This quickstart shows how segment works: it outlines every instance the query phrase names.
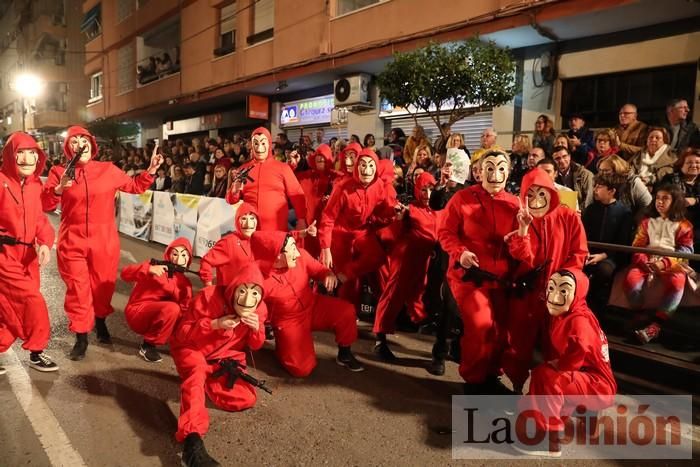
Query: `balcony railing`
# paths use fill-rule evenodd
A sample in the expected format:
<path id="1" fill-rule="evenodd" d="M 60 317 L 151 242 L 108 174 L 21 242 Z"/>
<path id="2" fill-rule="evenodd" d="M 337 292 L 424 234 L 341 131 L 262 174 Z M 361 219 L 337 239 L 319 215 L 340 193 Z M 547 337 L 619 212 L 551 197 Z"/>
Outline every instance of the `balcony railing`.
<path id="1" fill-rule="evenodd" d="M 138 62 L 137 69 L 137 81 L 140 87 L 180 71 L 179 50 L 176 48 L 169 50 L 160 52 L 143 59 Z"/>

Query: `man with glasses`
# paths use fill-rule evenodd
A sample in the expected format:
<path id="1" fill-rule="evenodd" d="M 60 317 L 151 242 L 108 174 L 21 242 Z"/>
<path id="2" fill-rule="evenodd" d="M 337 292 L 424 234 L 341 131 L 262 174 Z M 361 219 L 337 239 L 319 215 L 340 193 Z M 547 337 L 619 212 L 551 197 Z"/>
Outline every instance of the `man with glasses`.
<path id="1" fill-rule="evenodd" d="M 689 144 L 692 135 L 698 132 L 698 126 L 692 121 L 688 122 L 687 120 L 690 110 L 687 100 L 675 98 L 669 101 L 666 107 L 666 122 L 664 126 L 671 138 L 670 145 L 671 149 L 677 153 L 681 153 Z"/>
<path id="2" fill-rule="evenodd" d="M 648 128 L 646 124 L 637 119 L 637 107 L 632 104 L 626 104 L 619 110 L 619 124 L 615 129 L 617 135 L 620 142 L 618 154 L 627 161 L 644 148 L 647 137 Z"/>
<path id="3" fill-rule="evenodd" d="M 571 155 L 567 147 L 563 146 L 558 146 L 554 148 L 553 158 L 557 165 L 558 174 L 556 178 L 556 183 L 570 188 L 578 193 L 578 202 L 581 209 L 584 209 L 593 202 L 593 181 L 594 177 L 592 173 L 579 164 L 571 160 Z"/>
<path id="4" fill-rule="evenodd" d="M 491 150 L 503 152 L 503 148 L 502 148 L 496 144 L 497 136 L 496 132 L 492 127 L 484 129 L 480 138 L 481 147 L 473 152 L 471 159 L 472 164 L 481 158 L 485 154 Z"/>

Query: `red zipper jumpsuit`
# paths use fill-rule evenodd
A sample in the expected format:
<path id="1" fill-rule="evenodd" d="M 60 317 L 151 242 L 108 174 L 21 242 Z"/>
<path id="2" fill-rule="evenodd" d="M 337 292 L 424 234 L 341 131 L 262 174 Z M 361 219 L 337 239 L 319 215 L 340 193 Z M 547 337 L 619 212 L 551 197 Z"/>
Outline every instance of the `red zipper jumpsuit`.
<path id="1" fill-rule="evenodd" d="M 148 260 L 141 263 L 127 266 L 121 271 L 121 278 L 127 282 L 136 282 L 124 311 L 127 323 L 134 332 L 143 336 L 146 342 L 155 345 L 161 345 L 167 342 L 172 333 L 178 318 L 187 307 L 192 296 L 192 286 L 190 280 L 182 273 L 176 271 L 170 279 L 166 273 L 159 277 L 152 275 L 149 271 L 151 266 Z M 171 242 L 166 249 L 164 255 L 165 260 L 170 261 L 170 251 L 176 247 L 185 247 L 192 259 L 192 246 L 186 238 L 180 237 Z"/>
<path id="2" fill-rule="evenodd" d="M 210 399 L 216 407 L 229 411 L 240 411 L 254 406 L 256 401 L 256 391 L 253 386 L 239 378 L 231 389 L 226 387 L 226 375 L 215 378 L 211 375 L 220 368 L 218 361 L 232 359 L 246 366 L 245 350 L 258 350 L 263 346 L 265 339 L 264 323 L 267 313 L 266 305 L 261 301 L 256 310 L 259 318 L 259 327 L 257 332 L 241 322 L 234 329 L 212 329 L 211 321 L 226 315 L 236 314 L 232 304 L 235 298 L 234 294 L 238 285 L 252 283 L 262 287 L 263 279 L 255 264 L 250 264 L 239 271 L 228 287 L 212 286 L 204 288 L 193 300 L 191 305 L 178 323 L 170 341 L 171 353 L 181 380 L 181 404 L 176 439 L 181 443 L 190 433 L 198 433 L 201 437 L 207 433 L 209 426 L 209 417 L 206 405 L 206 396 Z"/>
<path id="3" fill-rule="evenodd" d="M 332 188 L 333 178 L 333 165 L 334 161 L 331 149 L 328 145 L 322 144 L 316 149 L 315 153 L 308 158 L 310 170 L 304 171 L 297 174 L 298 179 L 306 198 L 307 208 L 307 212 L 306 221 L 309 226 L 313 221 L 320 222 L 323 209 L 325 205 L 324 198 L 329 196 Z M 319 257 L 320 253 L 320 247 L 318 237 L 307 236 L 304 240 L 304 248 L 315 258 Z M 316 163 L 316 156 L 322 156 L 325 160 L 325 166 L 323 171 L 318 170 Z"/>
<path id="4" fill-rule="evenodd" d="M 26 133 L 16 132 L 8 138 L 2 152 L 2 167 L 0 175 L 0 233 L 34 245 L 47 245 L 50 249 L 54 242 L 54 231 L 42 210 L 41 197 L 42 184 L 38 176 L 43 171 L 46 161 L 46 156 L 32 137 Z M 24 340 L 23 348 L 32 351 L 42 351 L 46 348 L 50 335 L 49 315 L 45 301 L 40 292 L 40 276 L 36 250 L 33 246 L 19 245 L 1 245 L 0 250 L 0 353 L 5 352 L 18 338 Z M 16 154 L 19 149 L 35 149 L 39 156 L 34 174 L 21 181 L 16 161 Z"/>
<path id="5" fill-rule="evenodd" d="M 120 256 L 120 243 L 115 221 L 115 196 L 118 190 L 130 193 L 143 193 L 153 184 L 153 177 L 145 171 L 133 179 L 111 162 L 100 162 L 96 160 L 98 149 L 94 137 L 84 128 L 74 126 L 69 128 L 64 145 L 64 153 L 69 160 L 74 156 L 69 143 L 71 136 L 86 135 L 91 141 L 93 159 L 86 164 L 76 166 L 76 179 L 71 187 L 66 188 L 60 196 L 55 195 L 54 188 L 59 185 L 65 168 L 57 165 L 51 168 L 42 195 L 44 211 L 53 211 L 61 203 L 61 219 L 58 238 L 57 255 L 59 272 L 67 287 L 64 308 L 69 321 L 70 331 L 77 333 L 86 333 L 93 329 L 95 317 L 105 318 L 114 311 L 111 305 L 112 296 L 114 292 Z"/>

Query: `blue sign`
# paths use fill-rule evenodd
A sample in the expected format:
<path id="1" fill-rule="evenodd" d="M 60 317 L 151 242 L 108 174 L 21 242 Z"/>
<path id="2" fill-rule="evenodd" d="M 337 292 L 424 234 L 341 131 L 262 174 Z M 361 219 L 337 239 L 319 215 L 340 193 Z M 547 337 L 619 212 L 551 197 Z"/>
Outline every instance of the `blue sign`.
<path id="1" fill-rule="evenodd" d="M 280 120 L 280 125 L 284 127 L 287 126 L 303 126 L 310 125 L 329 124 L 331 120 L 331 110 L 335 107 L 333 94 L 316 98 L 301 100 L 283 104 L 281 109 Z"/>

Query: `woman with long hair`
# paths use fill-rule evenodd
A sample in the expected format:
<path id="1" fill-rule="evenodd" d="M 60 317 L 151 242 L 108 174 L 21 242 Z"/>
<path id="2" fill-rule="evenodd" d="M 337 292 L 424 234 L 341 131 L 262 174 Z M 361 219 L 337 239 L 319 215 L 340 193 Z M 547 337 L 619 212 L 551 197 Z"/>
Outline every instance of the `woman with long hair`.
<path id="1" fill-rule="evenodd" d="M 554 123 L 547 115 L 541 114 L 536 119 L 532 145 L 534 147 L 539 147 L 543 149 L 547 156 L 551 156 L 553 152 L 555 136 Z"/>

